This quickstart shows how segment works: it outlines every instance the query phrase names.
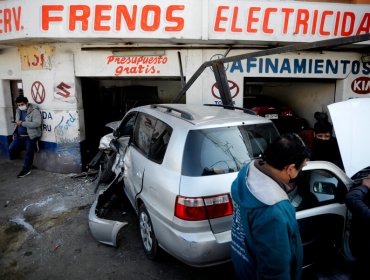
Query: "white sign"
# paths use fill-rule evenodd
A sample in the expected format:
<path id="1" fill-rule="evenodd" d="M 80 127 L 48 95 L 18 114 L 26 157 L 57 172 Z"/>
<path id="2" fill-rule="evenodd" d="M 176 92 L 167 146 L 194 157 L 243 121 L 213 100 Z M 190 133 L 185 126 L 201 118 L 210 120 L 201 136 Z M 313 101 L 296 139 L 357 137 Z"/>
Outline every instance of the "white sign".
<path id="1" fill-rule="evenodd" d="M 124 50 L 119 56 L 111 51 L 84 51 L 80 52 L 75 55 L 75 70 L 77 76 L 113 76 L 117 77 L 148 76 L 180 76 L 180 71 L 177 53 L 176 51 L 167 50 L 161 55 L 141 55 L 133 56 L 131 53 L 125 54 Z"/>
<path id="2" fill-rule="evenodd" d="M 134 39 L 145 39 L 151 41 L 158 39 L 163 39 L 190 42 L 215 40 L 232 41 L 307 42 L 370 33 L 370 20 L 369 5 L 330 3 L 314 3 L 294 1 L 264 1 L 184 0 L 163 0 L 159 1 L 143 0 L 122 1 L 118 0 L 97 0 L 83 1 L 51 0 L 47 1 L 39 0 L 25 1 L 0 1 L 0 41 L 21 38 L 119 38 L 127 40 Z"/>
<path id="3" fill-rule="evenodd" d="M 263 41 L 273 41 L 308 42 L 339 37 L 355 35 L 370 33 L 370 22 L 369 5 L 331 4 L 327 3 L 288 1 L 270 2 L 272 1 L 231 1 L 215 0 L 209 2 L 209 12 L 210 16 L 209 29 L 209 39 L 219 39 Z"/>

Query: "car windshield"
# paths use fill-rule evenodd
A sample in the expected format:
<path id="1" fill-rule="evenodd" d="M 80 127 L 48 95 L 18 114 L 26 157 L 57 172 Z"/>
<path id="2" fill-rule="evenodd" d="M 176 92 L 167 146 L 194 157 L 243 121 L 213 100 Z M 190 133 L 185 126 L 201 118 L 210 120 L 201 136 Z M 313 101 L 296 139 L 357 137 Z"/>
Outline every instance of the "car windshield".
<path id="1" fill-rule="evenodd" d="M 204 176 L 217 174 L 221 174 L 239 171 L 244 164 L 252 159 L 260 157 L 269 143 L 279 135 L 272 123 L 264 124 L 236 126 L 215 128 L 199 130 L 191 130 L 188 135 L 186 141 L 182 166 L 182 175 L 189 176 Z"/>

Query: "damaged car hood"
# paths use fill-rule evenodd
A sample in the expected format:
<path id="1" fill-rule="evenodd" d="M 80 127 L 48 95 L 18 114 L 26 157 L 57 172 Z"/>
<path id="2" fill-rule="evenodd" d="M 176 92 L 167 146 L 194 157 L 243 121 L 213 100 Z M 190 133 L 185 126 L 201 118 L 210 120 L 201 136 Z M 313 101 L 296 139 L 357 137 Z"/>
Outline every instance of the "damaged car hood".
<path id="1" fill-rule="evenodd" d="M 370 131 L 368 122 L 370 119 L 370 98 L 356 98 L 328 105 L 330 116 L 332 120 L 341 155 L 345 171 L 348 176 L 352 177 L 357 173 L 370 166 Z"/>

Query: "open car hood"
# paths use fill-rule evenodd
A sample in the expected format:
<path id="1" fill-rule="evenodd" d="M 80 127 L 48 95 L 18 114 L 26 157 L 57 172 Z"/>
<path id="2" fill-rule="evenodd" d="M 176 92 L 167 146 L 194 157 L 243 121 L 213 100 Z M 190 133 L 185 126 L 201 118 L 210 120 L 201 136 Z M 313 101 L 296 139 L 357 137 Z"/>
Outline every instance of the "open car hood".
<path id="1" fill-rule="evenodd" d="M 332 120 L 340 151 L 345 171 L 348 177 L 352 177 L 357 173 L 370 166 L 370 127 L 369 123 L 370 117 L 370 98 L 357 98 L 328 105 L 329 112 Z"/>

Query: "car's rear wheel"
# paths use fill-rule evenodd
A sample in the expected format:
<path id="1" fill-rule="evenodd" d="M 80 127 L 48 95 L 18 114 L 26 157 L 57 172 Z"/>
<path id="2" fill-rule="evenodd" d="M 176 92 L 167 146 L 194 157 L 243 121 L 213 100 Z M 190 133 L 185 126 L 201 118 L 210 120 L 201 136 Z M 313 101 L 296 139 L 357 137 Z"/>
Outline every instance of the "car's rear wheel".
<path id="1" fill-rule="evenodd" d="M 145 253 L 149 259 L 156 259 L 158 255 L 158 242 L 156 238 L 151 220 L 148 212 L 144 204 L 142 204 L 139 209 L 139 227 L 141 239 Z"/>

